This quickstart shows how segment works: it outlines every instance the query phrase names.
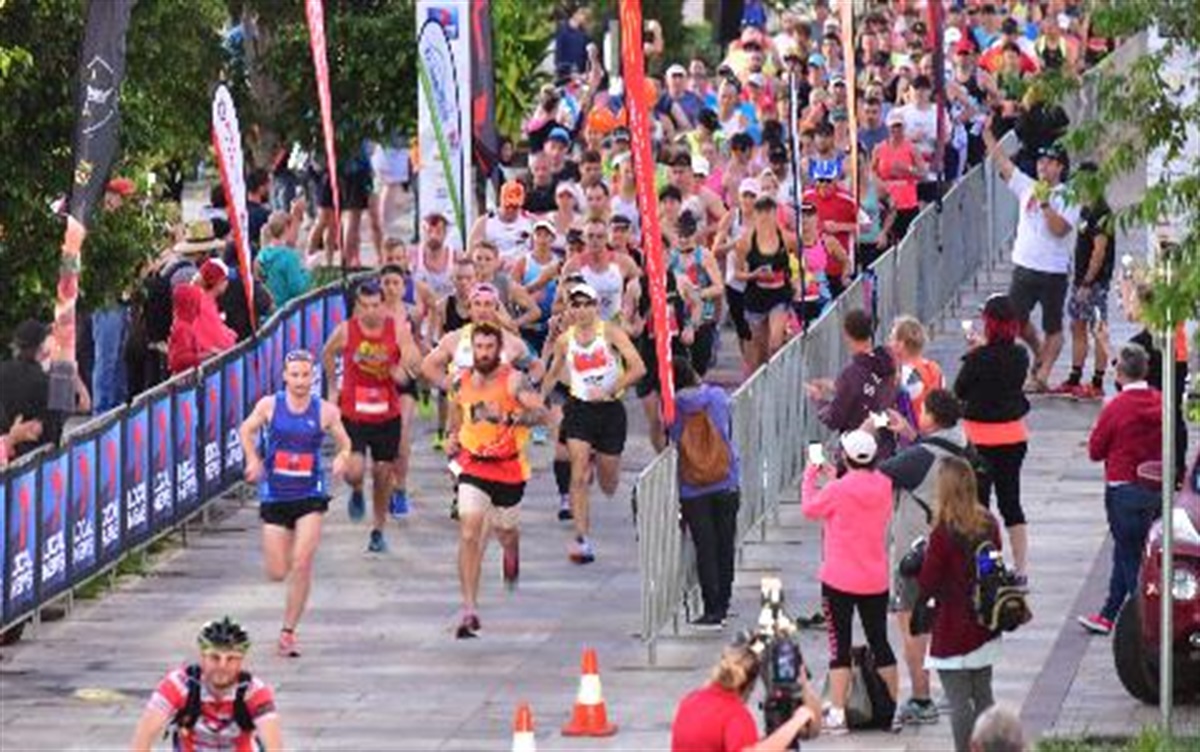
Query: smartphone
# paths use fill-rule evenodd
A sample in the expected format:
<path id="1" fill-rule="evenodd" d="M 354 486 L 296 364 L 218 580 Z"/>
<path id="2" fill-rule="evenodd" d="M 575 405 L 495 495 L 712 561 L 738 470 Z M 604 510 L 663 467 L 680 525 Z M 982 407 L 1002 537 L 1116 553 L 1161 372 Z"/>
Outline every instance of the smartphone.
<path id="1" fill-rule="evenodd" d="M 888 415 L 882 411 L 878 413 L 871 413 L 871 415 L 875 428 L 880 429 L 888 427 L 890 420 Z"/>
<path id="2" fill-rule="evenodd" d="M 974 322 L 968 319 L 963 319 L 961 322 L 961 326 L 964 336 L 969 337 L 973 331 L 974 327 Z"/>
<path id="3" fill-rule="evenodd" d="M 821 465 L 825 464 L 825 456 L 822 443 L 818 442 L 813 442 L 808 445 L 807 452 L 808 461 L 810 465 Z"/>

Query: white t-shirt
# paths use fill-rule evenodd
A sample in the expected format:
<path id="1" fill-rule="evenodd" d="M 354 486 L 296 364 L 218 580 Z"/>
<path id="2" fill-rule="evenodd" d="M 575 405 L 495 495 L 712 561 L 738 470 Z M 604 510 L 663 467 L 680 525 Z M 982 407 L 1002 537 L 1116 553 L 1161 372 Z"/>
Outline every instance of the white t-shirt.
<path id="1" fill-rule="evenodd" d="M 1076 232 L 1080 219 L 1080 207 L 1067 204 L 1064 185 L 1056 186 L 1051 192 L 1049 202 L 1052 208 L 1070 224 L 1071 229 L 1065 236 L 1057 237 L 1051 232 L 1041 208 L 1032 194 L 1036 181 L 1015 167 L 1007 185 L 1017 197 L 1020 214 L 1012 255 L 1013 263 L 1031 270 L 1055 274 L 1068 274 L 1076 241 Z"/>

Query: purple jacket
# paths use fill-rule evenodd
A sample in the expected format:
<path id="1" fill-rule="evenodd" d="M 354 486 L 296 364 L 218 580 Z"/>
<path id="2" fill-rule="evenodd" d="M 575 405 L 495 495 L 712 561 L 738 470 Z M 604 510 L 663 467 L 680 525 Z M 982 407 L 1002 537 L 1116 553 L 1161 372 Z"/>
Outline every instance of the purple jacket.
<path id="1" fill-rule="evenodd" d="M 836 378 L 832 400 L 818 407 L 818 415 L 822 423 L 831 429 L 840 433 L 857 429 L 862 425 L 870 412 L 880 412 L 896 406 L 897 388 L 895 361 L 886 347 L 880 346 L 868 352 L 856 354 Z M 894 453 L 896 439 L 890 431 L 882 430 L 878 434 L 879 448 L 877 459 L 886 459 Z"/>
<path id="2" fill-rule="evenodd" d="M 682 389 L 676 393 L 676 419 L 669 429 L 671 441 L 678 446 L 684 422 L 688 416 L 701 411 L 706 411 L 728 446 L 731 460 L 729 472 L 724 480 L 711 485 L 699 487 L 689 485 L 680 480 L 680 498 L 684 500 L 722 491 L 736 490 L 739 486 L 739 463 L 736 448 L 733 444 L 732 434 L 730 400 L 726 392 L 720 388 L 706 383 L 698 386 Z"/>

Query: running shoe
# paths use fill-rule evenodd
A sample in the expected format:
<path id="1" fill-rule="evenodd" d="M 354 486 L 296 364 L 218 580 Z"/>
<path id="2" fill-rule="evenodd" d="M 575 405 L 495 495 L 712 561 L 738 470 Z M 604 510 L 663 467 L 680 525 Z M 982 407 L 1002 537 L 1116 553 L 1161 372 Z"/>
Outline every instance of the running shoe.
<path id="1" fill-rule="evenodd" d="M 478 616 L 473 613 L 465 612 L 456 631 L 456 639 L 467 639 L 476 638 L 481 628 L 481 624 Z"/>
<path id="2" fill-rule="evenodd" d="M 434 404 L 430 396 L 430 392 L 425 391 L 417 402 L 417 414 L 423 420 L 431 420 L 434 416 Z"/>
<path id="3" fill-rule="evenodd" d="M 367 549 L 368 553 L 378 553 L 380 554 L 388 552 L 388 546 L 382 530 L 372 530 L 369 537 L 369 541 Z"/>
<path id="4" fill-rule="evenodd" d="M 595 561 L 595 555 L 594 550 L 590 542 L 585 538 L 580 536 L 575 539 L 568 557 L 573 563 L 582 565 L 591 563 Z"/>
<path id="5" fill-rule="evenodd" d="M 1086 616 L 1077 616 L 1078 623 L 1091 633 L 1099 635 L 1106 635 L 1110 634 L 1113 628 L 1113 622 L 1099 613 Z"/>
<path id="6" fill-rule="evenodd" d="M 280 633 L 278 640 L 278 655 L 285 658 L 290 657 L 294 658 L 301 656 L 297 638 L 294 631 L 283 629 Z"/>
<path id="7" fill-rule="evenodd" d="M 846 720 L 844 710 L 829 705 L 823 712 L 821 728 L 822 733 L 834 736 L 840 736 L 848 734 L 849 730 Z"/>
<path id="8" fill-rule="evenodd" d="M 725 618 L 716 614 L 704 614 L 689 622 L 689 626 L 698 631 L 708 631 L 712 632 L 719 631 L 725 626 Z"/>
<path id="9" fill-rule="evenodd" d="M 1099 386 L 1088 383 L 1080 386 L 1075 393 L 1075 398 L 1082 401 L 1096 401 L 1104 399 L 1105 394 L 1103 386 Z"/>
<path id="10" fill-rule="evenodd" d="M 1067 380 L 1049 389 L 1048 393 L 1054 396 L 1072 397 L 1076 397 L 1081 388 L 1080 383 Z"/>
<path id="11" fill-rule="evenodd" d="M 406 490 L 400 489 L 393 492 L 389 504 L 389 510 L 390 514 L 393 518 L 400 519 L 406 517 L 409 512 L 409 505 Z"/>
<path id="12" fill-rule="evenodd" d="M 348 504 L 348 515 L 350 520 L 355 522 L 360 521 L 365 517 L 365 502 L 362 490 L 352 490 Z"/>
<path id="13" fill-rule="evenodd" d="M 915 698 L 910 698 L 897 709 L 896 721 L 905 725 L 923 725 L 934 724 L 938 722 L 939 714 L 938 708 L 931 699 L 919 700 Z"/>
<path id="14" fill-rule="evenodd" d="M 432 446 L 435 451 L 440 452 L 444 452 L 445 446 L 445 437 L 444 432 L 439 430 L 435 434 L 432 440 Z"/>
<path id="15" fill-rule="evenodd" d="M 457 521 L 459 519 L 458 502 L 457 495 L 452 497 L 450 504 L 449 516 L 451 520 Z"/>
<path id="16" fill-rule="evenodd" d="M 515 588 L 519 577 L 520 562 L 519 549 L 519 540 L 510 548 L 503 549 L 502 571 L 504 584 L 510 590 Z"/>
<path id="17" fill-rule="evenodd" d="M 569 495 L 560 495 L 560 504 L 557 515 L 559 521 L 569 521 L 573 520 L 573 513 L 571 507 Z"/>
<path id="18" fill-rule="evenodd" d="M 1034 394 L 1038 395 L 1050 393 L 1051 389 L 1047 382 L 1036 376 L 1031 375 L 1024 384 L 1023 391 L 1027 394 Z"/>

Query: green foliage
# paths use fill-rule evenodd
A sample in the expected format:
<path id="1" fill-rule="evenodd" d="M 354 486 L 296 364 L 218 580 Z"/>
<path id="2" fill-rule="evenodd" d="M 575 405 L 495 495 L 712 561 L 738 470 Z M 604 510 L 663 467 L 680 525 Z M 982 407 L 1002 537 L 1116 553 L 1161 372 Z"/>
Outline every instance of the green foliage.
<path id="1" fill-rule="evenodd" d="M 1200 293 L 1200 158 L 1187 152 L 1187 127 L 1200 122 L 1200 100 L 1183 105 L 1174 97 L 1185 83 L 1200 88 L 1200 66 L 1182 72 L 1187 81 L 1169 80 L 1165 63 L 1179 48 L 1200 51 L 1200 29 L 1194 4 L 1181 0 L 1123 0 L 1119 3 L 1097 2 L 1094 7 L 1093 30 L 1104 36 L 1126 38 L 1154 24 L 1175 34 L 1161 51 L 1146 54 L 1123 71 L 1102 69 L 1097 88 L 1095 118 L 1077 124 L 1067 136 L 1067 144 L 1073 151 L 1098 154 L 1099 171 L 1093 176 L 1078 174 L 1072 184 L 1084 201 L 1094 200 L 1115 179 L 1139 166 L 1155 150 L 1163 149 L 1166 164 L 1177 163 L 1183 167 L 1149 188 L 1139 201 L 1114 213 L 1116 228 L 1146 227 L 1152 234 L 1168 223 L 1178 244 L 1169 280 L 1161 267 L 1149 272 L 1155 287 L 1153 299 L 1145 312 L 1148 322 L 1160 329 L 1196 314 Z"/>
<path id="2" fill-rule="evenodd" d="M 123 292 L 132 289 L 145 265 L 165 244 L 172 221 L 178 219 L 174 205 L 144 197 L 128 201 L 113 211 L 97 211 L 84 248 L 84 264 L 93 272 L 82 275 L 82 298 L 91 310 L 115 303 Z"/>
<path id="3" fill-rule="evenodd" d="M 385 140 L 396 132 L 415 134 L 417 91 L 414 0 L 329 0 L 325 5 L 325 25 L 331 95 L 338 151 L 344 158 L 350 156 L 363 139 Z M 274 0 L 245 0 L 246 11 L 256 15 L 263 34 L 270 40 L 262 56 L 263 67 L 279 90 L 279 106 L 259 113 L 263 125 L 276 131 L 285 143 L 298 140 L 313 149 L 322 144 L 320 114 L 309 36 L 302 2 L 278 2 Z"/>
<path id="4" fill-rule="evenodd" d="M 496 92 L 496 124 L 498 132 L 514 142 L 520 141 L 522 120 L 532 112 L 541 87 L 552 79 L 542 67 L 549 53 L 555 29 L 549 15 L 535 12 L 525 0 L 491 0 L 491 14 L 493 29 L 494 73 Z"/>
<path id="5" fill-rule="evenodd" d="M 48 208 L 53 199 L 70 191 L 71 147 L 75 118 L 73 95 L 87 7 L 81 0 L 24 0 L 0 4 L 0 101 L 4 102 L 6 116 L 0 119 L 0 249 L 0 300 L 0 341 L 6 341 L 15 324 L 28 316 L 48 317 L 53 304 L 59 251 L 65 225 Z M 134 8 L 127 40 L 127 71 L 121 94 L 122 148 L 114 172 L 140 174 L 171 162 L 191 160 L 208 149 L 208 99 L 222 62 L 219 30 L 224 17 L 224 0 L 142 0 Z M 123 287 L 122 274 L 111 274 L 103 259 L 117 256 L 92 253 L 93 241 L 104 241 L 106 231 L 96 228 L 96 237 L 88 236 L 83 252 L 84 305 L 111 298 Z M 152 247 L 160 235 L 150 220 L 129 223 L 113 234 L 129 241 L 134 255 Z"/>
<path id="6" fill-rule="evenodd" d="M 1129 738 L 1095 737 L 1071 738 L 1049 738 L 1040 740 L 1036 746 L 1037 752 L 1168 752 L 1172 750 L 1200 750 L 1200 737 L 1174 737 L 1173 744 L 1169 745 L 1157 727 L 1146 727 L 1136 736 Z"/>

